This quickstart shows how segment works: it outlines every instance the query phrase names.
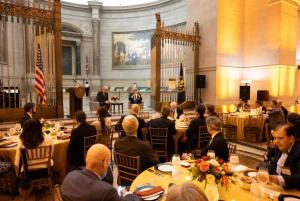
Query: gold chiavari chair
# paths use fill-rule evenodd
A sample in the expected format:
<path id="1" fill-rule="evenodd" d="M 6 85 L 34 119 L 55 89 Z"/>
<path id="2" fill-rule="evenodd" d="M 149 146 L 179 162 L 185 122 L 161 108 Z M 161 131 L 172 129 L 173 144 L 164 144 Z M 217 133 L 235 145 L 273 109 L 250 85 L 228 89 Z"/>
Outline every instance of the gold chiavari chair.
<path id="1" fill-rule="evenodd" d="M 155 154 L 159 159 L 162 158 L 166 159 L 164 160 L 167 161 L 168 161 L 168 154 L 167 150 L 168 140 L 168 128 L 154 128 L 150 127 L 149 129 L 150 143 Z"/>
<path id="2" fill-rule="evenodd" d="M 84 137 L 84 159 L 86 158 L 86 154 L 88 150 L 92 145 L 96 144 L 96 142 L 97 136 L 95 135 L 91 135 L 93 136 Z"/>
<path id="3" fill-rule="evenodd" d="M 210 139 L 210 135 L 208 133 L 206 125 L 201 125 L 203 126 L 199 126 L 198 139 L 197 149 L 201 149 L 202 148 L 208 143 L 209 143 Z"/>
<path id="4" fill-rule="evenodd" d="M 234 154 L 236 153 L 237 145 L 235 144 L 227 143 L 229 152 L 229 155 Z"/>
<path id="5" fill-rule="evenodd" d="M 230 113 L 226 113 L 220 112 L 222 113 L 218 113 L 218 114 L 222 121 L 222 131 L 224 135 L 228 139 L 235 141 L 237 140 L 237 126 L 232 124 L 232 123 L 229 122 L 229 117 Z"/>
<path id="6" fill-rule="evenodd" d="M 248 123 L 244 128 L 244 133 L 246 141 L 250 141 L 249 142 L 254 138 L 255 140 L 251 142 L 259 142 L 261 141 L 262 129 L 263 116 L 261 115 L 249 115 L 249 119 Z"/>

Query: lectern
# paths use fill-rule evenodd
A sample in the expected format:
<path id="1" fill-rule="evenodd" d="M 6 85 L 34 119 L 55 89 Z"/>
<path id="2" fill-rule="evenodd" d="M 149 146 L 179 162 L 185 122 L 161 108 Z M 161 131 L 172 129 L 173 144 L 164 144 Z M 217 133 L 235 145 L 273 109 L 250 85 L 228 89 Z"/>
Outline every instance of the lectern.
<path id="1" fill-rule="evenodd" d="M 76 112 L 81 110 L 82 112 L 82 107 L 83 97 L 85 93 L 85 89 L 84 88 L 80 86 L 81 87 L 72 87 L 67 89 L 66 91 L 69 92 L 69 107 L 70 117 L 73 118 L 75 113 Z"/>

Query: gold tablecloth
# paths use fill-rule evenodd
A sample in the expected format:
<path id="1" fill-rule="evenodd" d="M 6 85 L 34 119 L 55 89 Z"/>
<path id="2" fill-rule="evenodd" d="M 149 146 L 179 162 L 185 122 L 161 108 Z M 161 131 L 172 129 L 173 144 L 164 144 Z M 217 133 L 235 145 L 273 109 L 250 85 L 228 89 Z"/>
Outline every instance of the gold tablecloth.
<path id="1" fill-rule="evenodd" d="M 240 113 L 242 114 L 229 115 L 228 118 L 228 123 L 237 126 L 237 140 L 245 140 L 244 131 L 244 127 L 248 125 L 249 121 L 249 113 Z M 266 116 L 263 116 L 262 125 L 262 132 L 263 130 L 263 126 L 265 122 L 266 118 Z M 259 123 L 258 121 L 256 126 L 259 126 L 260 121 Z"/>
<path id="2" fill-rule="evenodd" d="M 189 173 L 187 168 L 180 167 L 182 172 L 182 176 L 176 178 L 176 179 L 172 178 L 171 174 L 161 173 L 159 176 L 147 170 L 143 172 L 135 179 L 130 188 L 132 192 L 139 186 L 143 185 L 147 185 L 160 186 L 167 190 L 170 183 L 180 184 L 186 181 L 190 181 Z M 219 192 L 219 200 L 232 201 L 254 201 L 255 199 L 253 195 L 248 191 L 243 189 L 238 185 L 233 184 L 226 190 L 225 188 L 218 186 Z M 265 188 L 269 190 L 278 192 L 282 194 L 290 194 L 300 196 L 300 191 L 294 190 L 284 191 L 280 186 L 272 185 L 266 185 Z M 192 181 L 204 191 L 205 184 L 204 182 Z M 165 198 L 161 199 L 165 201 Z M 154 168 L 149 168 L 152 169 Z"/>
<path id="3" fill-rule="evenodd" d="M 54 172 L 53 176 L 56 183 L 61 183 L 66 175 L 67 173 L 67 151 L 69 143 L 69 140 L 63 140 L 53 139 L 54 149 L 52 159 L 54 162 L 53 170 Z M 13 147 L 9 148 L 0 148 L 0 159 L 13 161 L 11 162 L 15 163 L 16 151 L 17 147 Z M 17 142 L 20 140 L 17 136 L 13 136 L 9 138 L 11 139 L 10 140 Z M 16 170 L 18 170 L 18 167 L 16 167 Z"/>

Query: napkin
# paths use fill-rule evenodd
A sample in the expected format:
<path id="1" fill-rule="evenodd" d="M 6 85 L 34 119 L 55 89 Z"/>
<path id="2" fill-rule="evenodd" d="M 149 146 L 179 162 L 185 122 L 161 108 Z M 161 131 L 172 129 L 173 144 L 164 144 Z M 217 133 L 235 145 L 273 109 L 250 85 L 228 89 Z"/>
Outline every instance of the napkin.
<path id="1" fill-rule="evenodd" d="M 164 192 L 164 190 L 161 186 L 158 186 L 154 187 L 151 189 L 143 191 L 138 192 L 134 192 L 134 194 L 140 197 L 143 197 L 144 198 L 159 194 Z"/>

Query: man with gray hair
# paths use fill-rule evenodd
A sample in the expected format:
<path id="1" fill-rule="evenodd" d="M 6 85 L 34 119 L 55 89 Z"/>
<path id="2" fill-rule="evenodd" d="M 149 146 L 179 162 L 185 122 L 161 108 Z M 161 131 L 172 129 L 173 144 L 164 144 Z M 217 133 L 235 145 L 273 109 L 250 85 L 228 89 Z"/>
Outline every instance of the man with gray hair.
<path id="1" fill-rule="evenodd" d="M 136 117 L 133 115 L 129 115 L 125 116 L 122 122 L 122 126 L 125 132 L 126 136 L 121 139 L 116 141 L 114 146 L 114 150 L 119 153 L 131 156 L 140 156 L 140 168 L 141 172 L 152 166 L 156 165 L 158 162 L 155 158 L 154 154 L 149 144 L 144 143 L 146 142 L 140 141 L 137 137 L 138 121 Z M 124 184 L 127 185 L 131 185 L 129 184 Z"/>
<path id="2" fill-rule="evenodd" d="M 104 106 L 107 110 L 108 111 L 110 107 L 110 104 L 108 96 L 109 88 L 109 87 L 105 85 L 101 88 L 103 89 L 97 93 L 97 95 L 96 99 L 99 103 L 100 106 Z M 109 114 L 108 116 L 110 116 Z"/>
<path id="3" fill-rule="evenodd" d="M 227 143 L 221 131 L 222 123 L 221 119 L 218 117 L 214 116 L 210 116 L 206 118 L 207 130 L 210 135 L 211 135 L 211 139 L 207 145 L 201 150 L 201 154 L 202 156 L 207 155 L 208 150 L 212 150 L 215 151 L 215 156 L 219 158 L 219 159 L 223 159 L 226 163 L 228 161 L 229 153 Z"/>

